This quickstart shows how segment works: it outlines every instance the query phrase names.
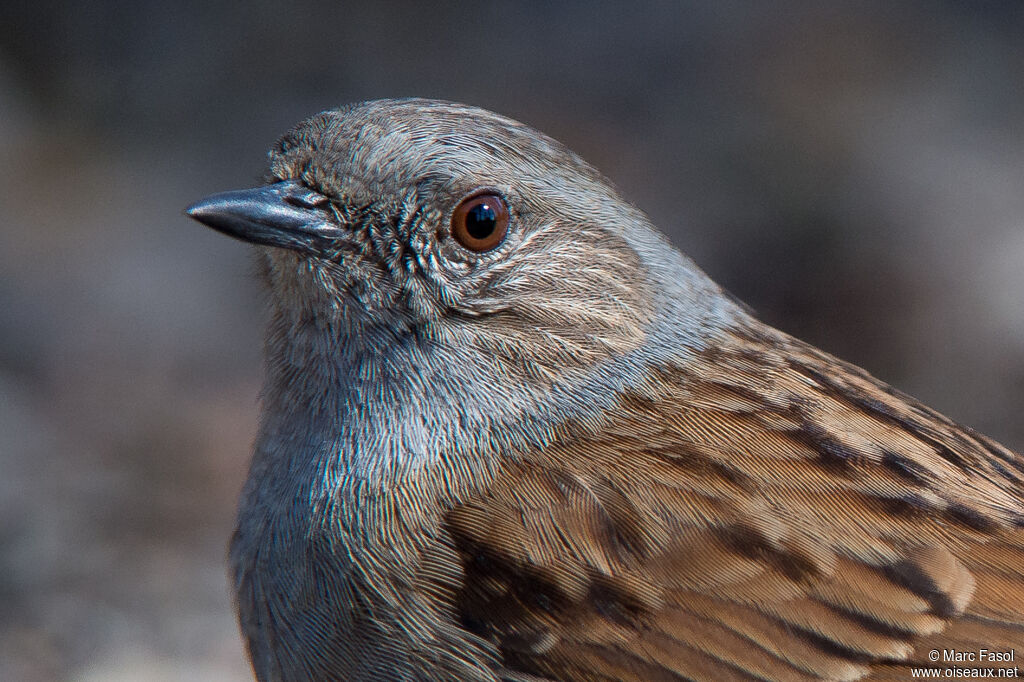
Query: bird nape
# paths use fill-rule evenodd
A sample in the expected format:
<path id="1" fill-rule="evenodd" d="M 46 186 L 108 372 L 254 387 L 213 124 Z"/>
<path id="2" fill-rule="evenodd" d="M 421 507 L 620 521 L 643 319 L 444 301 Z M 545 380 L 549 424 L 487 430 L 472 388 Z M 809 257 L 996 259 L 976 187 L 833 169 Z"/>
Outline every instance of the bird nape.
<path id="1" fill-rule="evenodd" d="M 256 676 L 261 680 L 901 680 L 934 665 L 968 677 L 1008 667 L 1024 641 L 1024 458 L 848 365 L 753 318 L 678 251 L 595 170 L 555 140 L 498 114 L 449 102 L 409 99 L 366 102 L 317 114 L 288 132 L 270 151 L 269 181 L 264 187 L 215 195 L 190 207 L 187 213 L 208 226 L 256 245 L 271 307 L 261 425 L 229 555 L 239 616 Z M 935 651 L 961 655 L 935 662 Z"/>

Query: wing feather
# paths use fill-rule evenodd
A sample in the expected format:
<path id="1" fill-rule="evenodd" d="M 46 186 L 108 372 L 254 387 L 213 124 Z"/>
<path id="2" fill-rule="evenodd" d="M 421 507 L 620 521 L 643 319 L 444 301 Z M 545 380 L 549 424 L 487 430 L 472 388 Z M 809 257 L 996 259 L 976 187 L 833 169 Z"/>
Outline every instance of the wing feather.
<path id="1" fill-rule="evenodd" d="M 500 650 L 510 674 L 569 680 L 852 680 L 907 679 L 909 665 L 926 665 L 930 649 L 1019 648 L 1024 649 L 1024 463 L 1020 456 L 938 415 L 854 368 L 767 328 L 753 327 L 725 340 L 695 364 L 654 368 L 645 386 L 623 394 L 603 425 L 566 429 L 557 443 L 508 466 L 485 493 L 453 507 L 445 523 L 467 577 L 454 605 L 465 626 Z"/>

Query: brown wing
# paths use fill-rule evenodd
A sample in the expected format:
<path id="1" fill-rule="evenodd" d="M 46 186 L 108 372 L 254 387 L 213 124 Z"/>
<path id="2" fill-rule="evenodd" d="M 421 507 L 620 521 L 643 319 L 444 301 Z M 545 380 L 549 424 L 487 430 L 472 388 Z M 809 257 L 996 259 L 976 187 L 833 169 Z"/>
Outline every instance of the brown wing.
<path id="1" fill-rule="evenodd" d="M 626 396 L 597 430 L 565 434 L 556 446 L 528 454 L 522 464 L 508 469 L 485 494 L 450 511 L 446 523 L 463 561 L 466 580 L 456 604 L 465 627 L 498 646 L 511 679 L 624 680 L 806 680 L 909 679 L 909 665 L 927 665 L 930 649 L 1024 651 L 1024 459 L 991 441 L 951 422 L 853 368 L 768 328 L 758 328 L 729 338 L 695 364 L 658 369 L 647 385 Z"/>

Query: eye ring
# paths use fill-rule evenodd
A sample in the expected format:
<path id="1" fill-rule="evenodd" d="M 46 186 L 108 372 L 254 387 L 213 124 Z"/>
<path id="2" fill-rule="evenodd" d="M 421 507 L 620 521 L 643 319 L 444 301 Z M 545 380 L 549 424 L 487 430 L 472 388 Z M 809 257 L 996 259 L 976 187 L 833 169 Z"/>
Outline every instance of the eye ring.
<path id="1" fill-rule="evenodd" d="M 451 235 L 465 248 L 478 254 L 493 250 L 503 242 L 507 234 L 510 220 L 509 210 L 505 199 L 492 191 L 482 191 L 470 195 L 463 199 L 455 209 L 451 219 Z"/>

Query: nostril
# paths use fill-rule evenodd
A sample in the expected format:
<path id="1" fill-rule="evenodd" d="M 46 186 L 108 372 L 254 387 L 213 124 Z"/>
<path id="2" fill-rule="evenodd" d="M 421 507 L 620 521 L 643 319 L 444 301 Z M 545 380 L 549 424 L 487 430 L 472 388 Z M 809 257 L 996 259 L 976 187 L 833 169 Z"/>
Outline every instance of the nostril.
<path id="1" fill-rule="evenodd" d="M 330 204 L 329 198 L 315 191 L 310 190 L 299 194 L 291 194 L 284 196 L 284 202 L 294 207 L 306 209 L 314 209 L 327 208 Z"/>

